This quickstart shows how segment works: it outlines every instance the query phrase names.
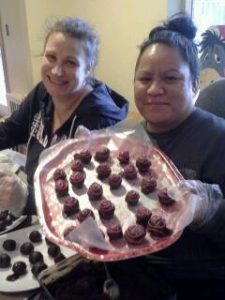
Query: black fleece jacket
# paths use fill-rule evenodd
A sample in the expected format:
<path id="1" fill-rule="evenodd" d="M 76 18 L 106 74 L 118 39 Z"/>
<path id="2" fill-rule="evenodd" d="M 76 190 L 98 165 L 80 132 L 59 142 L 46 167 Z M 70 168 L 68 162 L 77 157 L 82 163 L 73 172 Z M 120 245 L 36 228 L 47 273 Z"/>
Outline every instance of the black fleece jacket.
<path id="1" fill-rule="evenodd" d="M 100 81 L 93 80 L 93 91 L 85 97 L 79 106 L 70 117 L 56 132 L 52 133 L 53 103 L 50 95 L 49 95 L 42 82 L 38 83 L 36 87 L 28 94 L 22 103 L 18 111 L 14 112 L 5 122 L 0 124 L 0 150 L 27 143 L 27 155 L 26 170 L 29 184 L 33 185 L 33 176 L 37 166 L 40 153 L 46 148 L 62 140 L 73 137 L 78 126 L 82 125 L 91 130 L 105 128 L 113 125 L 122 120 L 127 116 L 128 108 L 128 101 Z"/>

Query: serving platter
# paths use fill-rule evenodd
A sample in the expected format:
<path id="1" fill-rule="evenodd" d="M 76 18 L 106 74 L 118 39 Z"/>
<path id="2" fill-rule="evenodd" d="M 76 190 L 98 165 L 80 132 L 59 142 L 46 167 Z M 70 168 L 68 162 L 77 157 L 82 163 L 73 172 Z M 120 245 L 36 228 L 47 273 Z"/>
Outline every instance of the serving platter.
<path id="1" fill-rule="evenodd" d="M 31 264 L 29 263 L 28 256 L 22 255 L 20 251 L 20 247 L 22 243 L 30 241 L 29 238 L 29 234 L 33 231 L 39 231 L 42 236 L 42 241 L 38 243 L 33 244 L 35 251 L 38 251 L 42 253 L 44 257 L 44 261 L 47 265 L 49 267 L 55 264 L 54 259 L 49 256 L 47 251 L 48 247 L 45 240 L 45 235 L 44 237 L 40 224 L 31 226 L 18 230 L 10 232 L 0 236 L 0 253 L 6 253 L 10 256 L 11 260 L 11 265 L 7 268 L 0 268 L 0 291 L 13 293 L 14 292 L 20 292 L 32 290 L 40 287 L 38 282 L 31 272 Z M 22 261 L 26 263 L 27 267 L 27 273 L 16 280 L 12 282 L 7 280 L 7 277 L 12 274 L 12 265 L 18 261 Z M 13 251 L 6 251 L 3 247 L 3 242 L 8 239 L 12 239 L 16 241 L 16 249 Z M 60 246 L 61 253 L 67 258 L 70 257 L 76 253 L 67 247 Z"/>
<path id="2" fill-rule="evenodd" d="M 35 190 L 36 202 L 42 226 L 45 233 L 51 240 L 75 250 L 88 259 L 104 261 L 112 261 L 121 260 L 144 255 L 158 251 L 172 244 L 179 238 L 182 233 L 183 212 L 186 210 L 186 200 L 181 197 L 172 207 L 163 207 L 159 202 L 157 196 L 157 190 L 177 184 L 182 178 L 182 176 L 170 160 L 158 149 L 154 147 L 149 143 L 119 135 L 107 136 L 109 135 L 101 135 L 90 138 L 78 140 L 68 140 L 62 143 L 58 148 L 54 147 L 53 151 L 48 151 L 48 153 L 39 166 L 35 174 Z M 96 228 L 100 229 L 104 236 L 104 243 L 99 243 L 91 238 L 95 226 L 83 229 L 82 236 L 86 236 L 89 242 L 88 246 L 86 243 L 68 240 L 65 233 L 72 228 L 77 228 L 81 227 L 76 215 L 67 219 L 63 214 L 63 202 L 57 196 L 55 190 L 55 182 L 53 176 L 56 169 L 61 168 L 66 172 L 68 180 L 72 173 L 71 164 L 74 158 L 74 154 L 83 150 L 89 150 L 93 156 L 91 162 L 85 168 L 86 179 L 84 185 L 81 189 L 75 189 L 69 182 L 69 195 L 76 197 L 79 201 L 80 209 L 89 208 L 94 211 Z M 96 173 L 96 168 L 99 163 L 94 159 L 94 155 L 98 149 L 103 146 L 107 147 L 110 151 L 110 155 L 109 162 L 113 173 L 120 173 L 122 168 L 117 158 L 120 151 L 129 151 L 130 156 L 130 160 L 133 164 L 139 156 L 143 155 L 149 158 L 151 162 L 151 171 L 157 179 L 157 187 L 156 191 L 150 194 L 146 195 L 141 192 L 140 185 L 142 175 L 138 174 L 138 178 L 134 180 L 127 180 L 123 178 L 121 187 L 116 190 L 111 190 L 107 180 L 99 180 Z M 172 234 L 163 238 L 153 238 L 147 233 L 144 243 L 135 246 L 129 245 L 123 239 L 117 243 L 111 243 L 106 232 L 108 226 L 113 224 L 120 223 L 124 232 L 128 226 L 135 224 L 135 214 L 138 207 L 144 206 L 150 209 L 155 214 L 162 216 L 166 221 L 167 227 L 172 230 Z M 88 188 L 93 182 L 97 182 L 102 185 L 104 198 L 111 200 L 115 206 L 115 216 L 110 220 L 103 220 L 99 217 L 98 210 L 99 205 L 98 200 L 94 203 L 89 200 L 87 193 Z M 129 207 L 124 200 L 125 194 L 132 189 L 140 193 L 140 200 L 136 207 Z"/>

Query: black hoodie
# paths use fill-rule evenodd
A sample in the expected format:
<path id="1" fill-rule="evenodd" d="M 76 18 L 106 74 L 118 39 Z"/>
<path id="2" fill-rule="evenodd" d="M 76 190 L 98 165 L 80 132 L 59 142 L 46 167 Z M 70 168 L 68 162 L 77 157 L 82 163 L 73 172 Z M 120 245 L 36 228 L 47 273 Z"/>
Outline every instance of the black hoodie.
<path id="1" fill-rule="evenodd" d="M 22 103 L 18 111 L 14 112 L 5 122 L 0 124 L 0 150 L 27 143 L 27 155 L 26 170 L 29 184 L 33 185 L 33 176 L 37 166 L 40 153 L 45 149 L 62 140 L 69 138 L 73 138 L 76 130 L 79 125 L 83 125 L 90 130 L 105 128 L 113 125 L 122 120 L 127 116 L 128 108 L 128 101 L 100 81 L 93 80 L 93 91 L 85 97 L 79 106 L 65 123 L 52 135 L 53 103 L 50 96 L 41 81 L 30 93 L 29 93 Z"/>

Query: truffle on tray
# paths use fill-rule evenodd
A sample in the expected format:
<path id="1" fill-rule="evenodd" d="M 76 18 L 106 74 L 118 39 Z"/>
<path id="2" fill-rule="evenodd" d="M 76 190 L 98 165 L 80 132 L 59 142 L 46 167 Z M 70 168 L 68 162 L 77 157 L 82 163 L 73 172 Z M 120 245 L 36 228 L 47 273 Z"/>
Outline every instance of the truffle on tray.
<path id="1" fill-rule="evenodd" d="M 114 214 L 115 208 L 114 204 L 111 201 L 107 200 L 102 200 L 99 206 L 99 209 L 98 209 L 100 217 L 103 219 L 110 219 L 112 218 Z"/>
<path id="2" fill-rule="evenodd" d="M 148 195 L 147 194 L 151 193 L 156 190 L 157 183 L 156 179 L 153 177 L 144 177 L 143 179 L 142 177 L 141 184 L 141 190 L 144 194 Z"/>
<path id="3" fill-rule="evenodd" d="M 136 166 L 138 169 L 140 173 L 144 173 L 148 171 L 150 166 L 151 166 L 151 162 L 146 156 L 142 155 L 143 156 L 139 156 L 136 160 Z"/>
<path id="4" fill-rule="evenodd" d="M 16 248 L 16 241 L 12 239 L 7 239 L 3 242 L 2 246 L 5 250 L 10 251 L 14 251 Z"/>
<path id="5" fill-rule="evenodd" d="M 146 231 L 144 227 L 142 225 L 136 224 L 137 225 L 132 225 L 127 228 L 125 232 L 124 236 L 128 244 L 135 245 L 140 245 L 144 240 L 146 235 Z"/>
<path id="6" fill-rule="evenodd" d="M 114 224 L 110 225 L 107 229 L 107 235 L 108 235 L 110 240 L 113 240 L 122 238 L 123 236 L 122 228 L 120 224 Z"/>
<path id="7" fill-rule="evenodd" d="M 108 160 L 110 155 L 110 150 L 105 146 L 103 146 L 99 148 L 95 153 L 94 157 L 96 161 L 100 162 L 104 162 Z"/>
<path id="8" fill-rule="evenodd" d="M 82 189 L 85 179 L 86 176 L 84 172 L 77 171 L 72 173 L 69 179 L 71 184 L 76 188 L 80 189 L 81 187 Z"/>
<path id="9" fill-rule="evenodd" d="M 32 243 L 28 242 L 24 242 L 20 247 L 20 252 L 24 255 L 29 255 L 34 249 L 34 247 Z"/>
<path id="10" fill-rule="evenodd" d="M 63 212 L 66 216 L 70 216 L 78 212 L 79 210 L 79 202 L 76 198 L 71 196 L 67 196 L 64 200 L 63 207 Z"/>
<path id="11" fill-rule="evenodd" d="M 79 152 L 74 154 L 74 159 L 79 159 L 83 162 L 82 163 L 86 165 L 89 164 L 92 158 L 92 156 L 91 152 L 87 149 L 86 150 L 82 150 Z"/>
<path id="12" fill-rule="evenodd" d="M 111 174 L 109 177 L 108 181 L 109 183 L 110 188 L 113 189 L 117 189 L 121 186 L 122 180 L 122 176 L 118 174 Z"/>
<path id="13" fill-rule="evenodd" d="M 111 173 L 111 168 L 109 164 L 110 163 L 105 162 L 104 163 L 100 163 L 97 167 L 96 170 L 98 177 L 100 180 L 103 179 L 108 178 Z"/>
<path id="14" fill-rule="evenodd" d="M 139 193 L 134 190 L 129 190 L 131 191 L 128 191 L 125 197 L 125 201 L 126 201 L 128 205 L 133 206 L 137 204 L 139 200 L 140 196 Z"/>
<path id="15" fill-rule="evenodd" d="M 154 237 L 161 237 L 161 238 L 171 234 L 172 232 L 172 230 L 168 228 L 167 228 L 165 219 L 163 217 L 156 215 L 152 215 L 148 222 L 147 226 L 147 230 L 153 238 Z"/>
<path id="16" fill-rule="evenodd" d="M 152 214 L 152 211 L 146 207 L 142 206 L 138 208 L 136 212 L 136 220 L 137 224 L 143 225 L 145 227 L 147 224 Z"/>
<path id="17" fill-rule="evenodd" d="M 55 181 L 56 181 L 60 179 L 66 179 L 66 174 L 64 170 L 60 168 L 58 168 L 54 171 L 53 178 Z"/>
<path id="18" fill-rule="evenodd" d="M 165 189 L 158 191 L 157 195 L 158 197 L 159 202 L 163 205 L 167 206 L 171 205 L 175 203 L 175 199 L 174 199 L 168 195 L 166 187 Z"/>
<path id="19" fill-rule="evenodd" d="M 80 211 L 79 212 L 77 216 L 77 217 L 78 220 L 81 224 L 86 218 L 91 217 L 94 219 L 95 219 L 95 216 L 92 210 L 87 208 L 84 209 Z"/>
<path id="20" fill-rule="evenodd" d="M 11 264 L 11 259 L 9 255 L 5 253 L 0 253 L 0 268 L 8 268 Z"/>
<path id="21" fill-rule="evenodd" d="M 133 164 L 129 164 L 125 166 L 124 169 L 123 174 L 126 179 L 131 180 L 136 179 L 137 177 L 137 171 L 134 165 Z"/>
<path id="22" fill-rule="evenodd" d="M 74 172 L 78 171 L 82 172 L 84 167 L 84 166 L 81 160 L 79 159 L 74 159 L 71 164 L 71 168 L 73 172 L 74 170 Z"/>
<path id="23" fill-rule="evenodd" d="M 96 200 L 100 200 L 102 197 L 103 193 L 103 189 L 101 185 L 96 182 L 92 183 L 88 189 L 87 193 L 89 198 L 89 199 L 94 201 Z"/>
<path id="24" fill-rule="evenodd" d="M 42 237 L 41 233 L 37 230 L 33 230 L 29 235 L 29 240 L 30 238 L 31 242 L 38 243 L 42 241 Z"/>
<path id="25" fill-rule="evenodd" d="M 56 181 L 55 184 L 55 190 L 58 197 L 62 197 L 67 195 L 68 193 L 68 189 L 69 189 L 68 185 L 68 181 L 63 179 L 60 179 Z"/>
<path id="26" fill-rule="evenodd" d="M 129 151 L 120 151 L 117 158 L 118 158 L 119 161 L 121 165 L 123 165 L 128 164 L 130 160 L 130 156 Z"/>

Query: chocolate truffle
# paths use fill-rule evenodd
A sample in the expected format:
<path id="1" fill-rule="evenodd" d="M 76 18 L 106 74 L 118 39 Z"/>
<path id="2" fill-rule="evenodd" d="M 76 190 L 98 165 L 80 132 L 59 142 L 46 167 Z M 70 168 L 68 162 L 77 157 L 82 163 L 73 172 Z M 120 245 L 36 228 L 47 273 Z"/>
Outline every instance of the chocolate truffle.
<path id="1" fill-rule="evenodd" d="M 72 171 L 76 172 L 77 171 L 82 172 L 84 167 L 84 166 L 81 160 L 80 159 L 76 159 L 72 161 L 71 167 Z"/>
<path id="2" fill-rule="evenodd" d="M 12 239 L 8 239 L 4 241 L 2 246 L 3 246 L 4 249 L 8 251 L 14 251 L 16 248 L 16 241 Z"/>
<path id="3" fill-rule="evenodd" d="M 48 266 L 43 262 L 37 262 L 36 264 L 32 266 L 31 271 L 35 277 L 36 277 L 44 270 L 48 268 Z"/>
<path id="4" fill-rule="evenodd" d="M 112 224 L 114 225 L 110 225 L 107 229 L 107 233 L 109 237 L 110 240 L 113 240 L 118 239 L 123 237 L 123 234 L 122 229 L 120 224 Z"/>
<path id="5" fill-rule="evenodd" d="M 165 189 L 158 191 L 157 195 L 158 197 L 159 202 L 163 205 L 167 206 L 171 205 L 175 203 L 175 199 L 172 198 L 168 195 L 166 187 Z"/>
<path id="6" fill-rule="evenodd" d="M 152 215 L 148 222 L 147 226 L 147 230 L 153 238 L 154 237 L 159 237 L 161 238 L 170 235 L 172 232 L 172 230 L 168 228 L 167 228 L 165 219 L 163 217 L 156 215 Z"/>
<path id="7" fill-rule="evenodd" d="M 0 256 L 0 268 L 7 268 L 9 267 L 11 263 L 11 259 L 9 255 L 5 253 L 1 253 Z"/>
<path id="8" fill-rule="evenodd" d="M 143 225 L 145 227 L 147 224 L 152 214 L 151 210 L 143 206 L 142 206 L 138 208 L 136 212 L 136 220 L 137 224 Z"/>
<path id="9" fill-rule="evenodd" d="M 82 150 L 78 153 L 75 153 L 74 158 L 75 159 L 79 159 L 83 162 L 82 163 L 86 165 L 89 164 L 92 158 L 92 155 L 90 151 L 88 150 Z"/>
<path id="10" fill-rule="evenodd" d="M 129 164 L 124 167 L 124 171 L 123 173 L 125 178 L 129 180 L 132 180 L 137 178 L 137 171 L 134 165 L 133 164 Z"/>
<path id="11" fill-rule="evenodd" d="M 15 275 L 22 275 L 26 273 L 27 272 L 27 268 L 26 263 L 22 261 L 17 261 L 19 262 L 15 262 L 12 267 L 12 271 L 13 271 Z"/>
<path id="12" fill-rule="evenodd" d="M 60 179 L 56 181 L 55 184 L 55 190 L 58 197 L 62 197 L 67 195 L 68 193 L 68 181 L 66 180 Z"/>
<path id="13" fill-rule="evenodd" d="M 33 244 L 29 242 L 26 242 L 22 244 L 20 248 L 20 252 L 24 255 L 29 255 L 34 249 L 34 248 Z"/>
<path id="14" fill-rule="evenodd" d="M 112 218 L 114 214 L 115 208 L 114 204 L 111 201 L 107 200 L 102 200 L 99 206 L 99 209 L 98 209 L 100 217 L 103 219 L 110 219 Z"/>
<path id="15" fill-rule="evenodd" d="M 93 183 L 92 183 L 90 187 L 88 189 L 87 193 L 90 200 L 100 200 L 102 198 L 103 192 L 102 186 L 96 182 L 95 182 Z"/>
<path id="16" fill-rule="evenodd" d="M 56 181 L 60 179 L 64 179 L 62 180 L 66 179 L 66 174 L 64 170 L 59 168 L 55 170 L 53 175 L 53 179 Z"/>
<path id="17" fill-rule="evenodd" d="M 108 178 L 111 173 L 111 169 L 109 163 L 105 162 L 103 163 L 101 163 L 97 166 L 96 171 L 98 175 L 99 180 L 100 179 L 103 179 Z"/>
<path id="18" fill-rule="evenodd" d="M 125 198 L 125 202 L 126 200 L 127 204 L 133 206 L 137 204 L 139 200 L 140 197 L 139 193 L 133 190 L 131 190 L 126 194 Z"/>
<path id="19" fill-rule="evenodd" d="M 70 177 L 70 179 L 69 179 L 71 183 L 74 187 L 79 189 L 82 188 L 86 176 L 84 172 L 82 172 L 76 171 L 78 172 L 73 172 Z"/>
<path id="20" fill-rule="evenodd" d="M 29 262 L 32 264 L 36 264 L 38 262 L 43 262 L 43 256 L 41 252 L 37 251 L 34 251 L 30 253 L 29 256 Z"/>
<path id="21" fill-rule="evenodd" d="M 59 255 L 61 251 L 59 246 L 55 244 L 51 244 L 48 248 L 48 255 L 53 258 L 54 258 Z"/>
<path id="22" fill-rule="evenodd" d="M 153 178 L 144 177 L 141 181 L 141 190 L 144 194 L 148 195 L 147 194 L 151 193 L 156 190 L 157 183 L 156 179 L 152 177 Z"/>
<path id="23" fill-rule="evenodd" d="M 135 225 L 129 226 L 125 232 L 124 236 L 128 244 L 134 245 L 138 245 L 142 243 L 144 240 L 146 234 L 146 230 L 145 229 L 142 225 L 137 224 Z"/>
<path id="24" fill-rule="evenodd" d="M 118 158 L 119 161 L 121 165 L 124 165 L 129 163 L 130 159 L 129 151 L 120 151 L 117 158 Z"/>
<path id="25" fill-rule="evenodd" d="M 78 212 L 79 210 L 79 202 L 76 198 L 71 196 L 67 196 L 64 200 L 63 207 L 63 212 L 66 216 L 70 216 Z"/>
<path id="26" fill-rule="evenodd" d="M 42 236 L 40 232 L 36 230 L 32 231 L 29 235 L 29 238 L 31 242 L 36 243 L 38 243 L 42 241 Z"/>
<path id="27" fill-rule="evenodd" d="M 145 156 L 139 156 L 136 160 L 136 166 L 138 169 L 140 173 L 144 173 L 148 171 L 151 164 L 150 160 Z"/>
<path id="28" fill-rule="evenodd" d="M 121 175 L 117 174 L 111 174 L 109 177 L 109 184 L 111 189 L 116 189 L 120 187 L 122 182 L 122 179 Z"/>
<path id="29" fill-rule="evenodd" d="M 97 150 L 94 157 L 95 157 L 95 160 L 99 162 L 104 162 L 108 160 L 110 155 L 110 151 L 107 147 L 103 146 Z"/>
<path id="30" fill-rule="evenodd" d="M 95 219 L 95 217 L 93 211 L 90 209 L 86 208 L 82 210 L 78 213 L 77 218 L 80 223 L 82 223 L 86 218 L 91 217 L 94 219 Z"/>

